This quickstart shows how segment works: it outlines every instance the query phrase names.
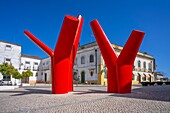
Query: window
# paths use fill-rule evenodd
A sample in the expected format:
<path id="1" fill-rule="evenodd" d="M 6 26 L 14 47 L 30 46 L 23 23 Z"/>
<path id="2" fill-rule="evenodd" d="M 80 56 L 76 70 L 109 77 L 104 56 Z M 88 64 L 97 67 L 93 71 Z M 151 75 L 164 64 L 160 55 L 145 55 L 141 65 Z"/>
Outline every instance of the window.
<path id="1" fill-rule="evenodd" d="M 12 59 L 6 58 L 5 61 L 10 62 L 11 60 Z"/>
<path id="2" fill-rule="evenodd" d="M 94 62 L 94 55 L 90 55 L 90 63 Z"/>
<path id="3" fill-rule="evenodd" d="M 6 47 L 11 48 L 11 45 L 6 45 Z"/>
<path id="4" fill-rule="evenodd" d="M 47 61 L 46 64 L 47 66 L 49 63 L 49 61 Z"/>
<path id="5" fill-rule="evenodd" d="M 11 45 L 6 45 L 5 50 L 11 50 Z"/>
<path id="6" fill-rule="evenodd" d="M 9 58 L 5 58 L 5 62 L 11 64 L 11 59 Z"/>
<path id="7" fill-rule="evenodd" d="M 148 68 L 149 66 L 148 70 L 151 71 L 152 71 L 152 63 L 148 63 Z"/>
<path id="8" fill-rule="evenodd" d="M 141 67 L 141 63 L 139 59 L 138 64 L 139 69 Z"/>
<path id="9" fill-rule="evenodd" d="M 83 55 L 81 58 L 81 64 L 85 64 L 85 57 Z"/>
<path id="10" fill-rule="evenodd" d="M 38 74 L 36 71 L 36 76 L 37 78 Z"/>
<path id="11" fill-rule="evenodd" d="M 146 68 L 146 62 L 143 62 L 143 66 L 145 70 Z"/>
<path id="12" fill-rule="evenodd" d="M 91 77 L 92 77 L 94 72 L 92 70 L 90 73 Z"/>
<path id="13" fill-rule="evenodd" d="M 30 64 L 30 62 L 26 61 L 25 64 Z"/>
<path id="14" fill-rule="evenodd" d="M 45 65 L 45 62 L 43 62 L 43 65 Z"/>
<path id="15" fill-rule="evenodd" d="M 34 62 L 34 65 L 38 65 L 38 63 L 36 62 Z"/>

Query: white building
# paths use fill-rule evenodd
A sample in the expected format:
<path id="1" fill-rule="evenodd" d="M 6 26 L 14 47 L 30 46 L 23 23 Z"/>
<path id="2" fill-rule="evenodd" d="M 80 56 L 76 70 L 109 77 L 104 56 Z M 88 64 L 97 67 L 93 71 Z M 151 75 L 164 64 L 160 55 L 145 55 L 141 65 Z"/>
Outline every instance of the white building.
<path id="1" fill-rule="evenodd" d="M 28 78 L 23 79 L 22 82 L 29 83 L 29 84 L 40 83 L 44 82 L 49 83 L 51 82 L 51 64 L 50 57 L 49 57 L 42 59 L 38 58 L 40 57 L 25 55 L 21 54 L 21 46 L 16 44 L 8 43 L 9 42 L 0 41 L 0 64 L 4 63 L 2 62 L 7 62 L 12 63 L 12 65 L 22 73 L 23 71 L 30 70 L 33 72 L 33 76 Z M 73 78 L 78 78 L 80 83 L 91 83 L 100 84 L 102 85 L 107 84 L 107 69 L 104 62 L 103 58 L 100 52 L 100 50 L 96 42 L 91 43 L 80 46 L 76 56 L 76 59 L 74 63 L 73 76 Z M 145 53 L 138 52 L 137 56 L 134 63 L 134 68 L 132 78 L 133 78 L 132 82 L 133 84 L 137 84 L 143 81 L 154 81 L 154 78 L 155 79 L 153 74 L 155 69 L 155 60 L 152 56 Z M 118 55 L 119 55 L 123 47 L 113 44 L 112 45 L 113 47 Z M 8 79 L 14 82 L 16 80 L 11 77 Z M 3 77 L 0 73 L 0 79 L 3 79 Z"/>
<path id="2" fill-rule="evenodd" d="M 41 62 L 41 58 L 40 58 L 36 56 L 31 56 L 23 54 L 21 56 L 21 65 L 19 71 L 21 74 L 24 70 L 25 71 L 29 70 L 33 72 L 33 76 L 29 77 L 30 78 L 27 77 L 23 79 L 22 78 L 22 83 L 27 83 L 32 84 L 36 83 L 38 75 L 40 62 Z"/>
<path id="3" fill-rule="evenodd" d="M 3 41 L 0 40 L 0 64 L 3 64 L 1 63 L 6 62 L 13 65 L 16 69 L 19 69 L 20 68 L 21 56 L 21 45 L 16 44 Z M 12 81 L 13 85 L 16 81 L 18 84 L 18 80 L 16 80 L 10 76 L 4 76 L 4 78 L 0 72 L 0 80 L 3 79 L 8 81 Z"/>
<path id="4" fill-rule="evenodd" d="M 49 83 L 51 82 L 51 61 L 50 57 L 48 57 L 43 59 L 42 59 L 40 63 L 39 70 L 38 79 L 37 77 L 37 82 L 40 83 L 42 82 Z"/>
<path id="5" fill-rule="evenodd" d="M 36 83 L 37 78 L 38 74 L 39 65 L 41 61 L 41 59 L 39 57 L 26 55 L 21 54 L 21 45 L 16 44 L 3 41 L 0 41 L 0 64 L 3 64 L 3 62 L 6 62 L 10 64 L 21 73 L 24 71 L 31 70 L 33 72 L 33 76 L 28 78 L 22 79 L 23 84 L 24 83 L 29 83 L 31 84 Z M 12 81 L 12 84 L 20 84 L 21 82 L 21 81 L 16 79 L 12 78 L 12 76 L 2 76 L 1 72 L 0 74 L 0 80 L 3 79 L 6 81 Z"/>

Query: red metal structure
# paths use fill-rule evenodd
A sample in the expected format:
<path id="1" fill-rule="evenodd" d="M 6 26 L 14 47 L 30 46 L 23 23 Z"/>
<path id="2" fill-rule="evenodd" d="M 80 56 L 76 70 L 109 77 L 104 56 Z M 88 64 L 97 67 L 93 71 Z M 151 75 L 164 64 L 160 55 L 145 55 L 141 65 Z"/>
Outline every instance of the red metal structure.
<path id="1" fill-rule="evenodd" d="M 81 15 L 78 16 L 79 21 L 78 28 L 75 39 L 73 44 L 73 48 L 70 55 L 70 70 L 69 71 L 71 72 L 68 72 L 72 75 L 68 76 L 69 77 L 68 81 L 69 79 L 68 84 L 69 84 L 68 87 L 68 91 L 73 91 L 73 75 L 72 77 L 73 72 L 74 60 L 75 62 L 76 54 L 78 49 L 80 38 L 82 27 L 83 23 L 83 19 Z"/>
<path id="2" fill-rule="evenodd" d="M 100 50 L 106 64 L 108 71 L 108 92 L 121 93 L 129 93 L 131 92 L 132 76 L 132 72 L 134 61 L 145 33 L 137 30 L 133 30 L 132 33 L 129 38 L 122 51 L 119 56 L 119 58 L 116 54 L 112 46 L 97 20 L 93 20 L 90 24 L 93 31 L 95 37 L 99 46 Z"/>
<path id="3" fill-rule="evenodd" d="M 52 85 L 52 93 L 55 94 L 64 94 L 73 91 L 73 79 L 72 74 L 74 62 L 75 59 L 81 32 L 82 28 L 83 20 L 82 16 L 80 14 L 77 19 L 76 17 L 66 15 L 64 19 L 58 40 L 58 41 L 54 50 L 55 51 L 52 50 L 33 35 L 28 31 L 26 29 L 24 32 L 26 36 L 27 36 L 36 44 L 48 54 L 51 58 L 51 65 Z M 100 49 L 108 70 L 108 92 L 119 93 L 130 93 L 131 91 L 132 73 L 132 69 L 134 61 L 145 33 L 140 31 L 134 30 L 130 36 L 122 51 L 118 57 L 111 44 L 107 38 L 105 34 L 97 20 L 95 20 L 90 23 L 91 26 Z"/>
<path id="4" fill-rule="evenodd" d="M 80 14 L 78 17 L 79 18 L 72 17 L 74 16 L 70 16 L 66 15 L 64 19 L 60 33 L 54 52 L 48 47 L 33 35 L 28 31 L 25 30 L 24 33 L 36 44 L 48 54 L 51 58 L 51 62 L 52 88 L 52 93 L 55 94 L 64 94 L 70 92 L 68 91 L 72 91 L 72 70 L 76 53 L 78 46 L 78 44 L 82 28 L 83 19 Z"/>

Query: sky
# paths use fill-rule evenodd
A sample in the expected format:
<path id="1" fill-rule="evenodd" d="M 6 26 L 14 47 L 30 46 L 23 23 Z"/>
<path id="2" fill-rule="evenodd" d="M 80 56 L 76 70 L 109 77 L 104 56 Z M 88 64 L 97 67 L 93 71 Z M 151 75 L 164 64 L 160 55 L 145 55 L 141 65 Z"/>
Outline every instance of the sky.
<path id="1" fill-rule="evenodd" d="M 0 39 L 5 41 L 14 43 L 22 45 L 22 53 L 25 54 L 37 56 L 44 58 L 48 56 L 47 54 L 38 47 L 23 34 L 24 30 L 29 30 L 33 34 L 53 50 L 57 41 L 61 26 L 65 15 L 69 15 L 77 17 L 79 13 L 84 17 L 83 29 L 81 35 L 80 43 L 81 45 L 96 41 L 90 27 L 90 22 L 95 19 L 97 19 L 102 27 L 111 43 L 123 46 L 126 42 L 133 29 L 134 30 L 140 30 L 146 33 L 143 41 L 139 51 L 142 52 L 146 52 L 151 55 L 156 59 L 156 71 L 160 71 L 165 73 L 165 76 L 170 77 L 170 18 L 170 0 L 0 0 Z"/>

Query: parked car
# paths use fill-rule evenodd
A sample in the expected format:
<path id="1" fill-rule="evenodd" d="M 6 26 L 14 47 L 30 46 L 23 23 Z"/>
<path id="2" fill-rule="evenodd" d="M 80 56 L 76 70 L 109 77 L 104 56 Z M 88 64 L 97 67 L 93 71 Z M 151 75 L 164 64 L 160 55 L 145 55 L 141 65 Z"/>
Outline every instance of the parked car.
<path id="1" fill-rule="evenodd" d="M 7 81 L 3 80 L 2 83 L 2 85 L 12 85 L 12 81 Z"/>

